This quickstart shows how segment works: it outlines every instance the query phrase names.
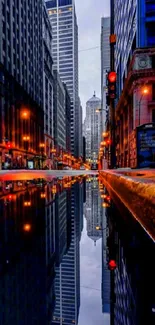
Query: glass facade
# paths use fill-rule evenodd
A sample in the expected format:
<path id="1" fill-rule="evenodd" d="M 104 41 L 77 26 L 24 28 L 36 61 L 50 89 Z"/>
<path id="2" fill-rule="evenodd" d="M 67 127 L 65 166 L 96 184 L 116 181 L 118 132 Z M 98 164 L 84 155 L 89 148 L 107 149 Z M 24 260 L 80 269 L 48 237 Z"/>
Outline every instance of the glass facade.
<path id="1" fill-rule="evenodd" d="M 132 0 L 128 1 L 118 0 L 114 0 L 114 19 L 115 33 L 117 36 L 117 40 L 115 50 L 115 68 L 117 72 L 118 76 L 118 97 L 119 97 L 123 88 L 124 81 L 127 75 L 127 72 L 133 51 L 137 48 L 149 47 L 154 46 L 155 42 L 155 1 L 145 0 Z"/>
<path id="2" fill-rule="evenodd" d="M 53 47 L 52 52 L 54 63 L 54 68 L 58 70 L 61 79 L 67 86 L 71 100 L 71 147 L 72 153 L 78 156 L 78 147 L 77 143 L 78 135 L 78 114 L 79 110 L 78 87 L 78 29 L 75 10 L 74 6 L 73 1 L 62 0 L 56 1 L 46 1 L 48 12 L 52 24 L 53 38 Z"/>

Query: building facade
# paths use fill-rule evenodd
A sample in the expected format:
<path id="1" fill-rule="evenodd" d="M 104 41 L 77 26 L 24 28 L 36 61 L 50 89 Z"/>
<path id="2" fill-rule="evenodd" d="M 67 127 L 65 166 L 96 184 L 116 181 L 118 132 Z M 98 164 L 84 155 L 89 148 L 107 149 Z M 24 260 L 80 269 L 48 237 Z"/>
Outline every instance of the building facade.
<path id="1" fill-rule="evenodd" d="M 87 101 L 86 106 L 86 113 L 85 126 L 86 146 L 86 159 L 90 162 L 96 164 L 97 164 L 99 148 L 100 147 L 101 135 L 101 101 L 100 99 L 96 97 L 95 92 L 93 96 L 93 97 Z"/>
<path id="2" fill-rule="evenodd" d="M 102 17 L 101 20 L 101 99 L 102 119 L 102 130 L 105 131 L 106 116 L 106 112 L 108 109 L 107 102 L 106 104 L 107 86 L 107 74 L 110 69 L 110 45 L 109 41 L 110 31 L 110 17 Z"/>
<path id="3" fill-rule="evenodd" d="M 42 1 L 36 0 L 34 1 L 10 2 L 0 1 L 0 121 L 1 125 L 0 130 L 0 150 L 1 154 L 0 159 L 0 168 L 15 167 L 17 168 L 27 166 L 29 159 L 33 160 L 37 167 L 40 163 L 33 158 L 39 153 L 39 144 L 44 140 L 43 133 L 43 70 L 42 14 L 43 10 Z"/>
<path id="4" fill-rule="evenodd" d="M 54 73 L 54 137 L 55 145 L 60 148 L 64 150 L 66 149 L 66 115 L 65 96 L 65 89 L 63 84 L 57 71 L 58 70 L 54 70 L 53 75 Z"/>
<path id="5" fill-rule="evenodd" d="M 51 148 L 53 147 L 54 143 L 54 138 L 53 140 L 54 135 L 53 114 L 53 70 L 52 49 L 52 28 L 46 8 L 46 6 L 44 2 L 43 3 L 43 63 L 44 67 L 43 74 L 43 80 L 44 112 L 44 134 L 45 140 L 44 138 L 45 143 L 46 163 L 49 167 L 49 169 L 52 165 L 51 152 Z"/>
<path id="6" fill-rule="evenodd" d="M 53 36 L 53 54 L 54 66 L 59 73 L 61 79 L 67 86 L 70 95 L 71 101 L 71 150 L 73 155 L 77 156 L 79 155 L 78 148 L 78 127 L 79 129 L 78 120 L 79 101 L 78 98 L 78 30 L 76 14 L 74 0 L 55 0 L 53 1 L 46 1 L 48 12 L 52 24 Z"/>
<path id="7" fill-rule="evenodd" d="M 66 117 L 66 149 L 67 153 L 70 153 L 71 151 L 71 102 L 70 97 L 66 84 L 64 84 L 65 94 L 65 101 Z"/>
<path id="8" fill-rule="evenodd" d="M 155 56 L 155 50 L 152 48 L 155 44 L 155 34 L 154 30 L 155 22 L 155 1 L 150 1 L 140 0 L 138 1 L 130 1 L 126 3 L 123 1 L 114 1 L 114 27 L 117 38 L 115 49 L 115 69 L 117 73 L 117 89 L 116 112 L 116 150 L 117 166 L 122 167 L 136 167 L 137 161 L 135 150 L 136 147 L 133 148 L 133 144 L 136 140 L 135 133 L 136 128 L 140 125 L 147 123 L 155 122 L 154 98 L 155 80 L 154 76 L 155 68 L 154 60 Z M 147 89 L 144 90 L 147 83 Z"/>

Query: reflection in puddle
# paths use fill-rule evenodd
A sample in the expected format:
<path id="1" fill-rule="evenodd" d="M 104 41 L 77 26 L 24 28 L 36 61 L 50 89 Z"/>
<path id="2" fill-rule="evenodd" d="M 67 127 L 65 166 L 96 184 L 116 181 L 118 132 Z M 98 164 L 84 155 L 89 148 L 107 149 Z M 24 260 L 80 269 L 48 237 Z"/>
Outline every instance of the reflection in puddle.
<path id="1" fill-rule="evenodd" d="M 151 262 L 154 255 L 154 244 L 144 231 L 134 220 L 127 210 L 119 203 L 119 210 L 114 204 L 112 199 L 102 183 L 98 182 L 97 177 L 73 177 L 67 177 L 48 182 L 41 180 L 6 182 L 1 183 L 0 196 L 0 324 L 6 325 L 11 324 L 17 325 L 70 324 L 104 324 L 108 325 L 112 324 L 135 325 L 143 324 L 144 320 L 151 324 L 155 324 L 155 299 L 154 295 L 155 289 L 155 283 L 154 279 L 155 269 Z"/>

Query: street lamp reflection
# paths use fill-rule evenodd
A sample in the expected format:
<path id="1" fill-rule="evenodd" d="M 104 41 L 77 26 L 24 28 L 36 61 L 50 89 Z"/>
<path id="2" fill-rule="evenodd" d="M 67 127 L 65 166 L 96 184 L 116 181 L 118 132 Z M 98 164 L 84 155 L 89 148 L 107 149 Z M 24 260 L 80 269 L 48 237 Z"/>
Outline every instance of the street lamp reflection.
<path id="1" fill-rule="evenodd" d="M 32 228 L 31 224 L 24 224 L 23 229 L 25 232 L 30 232 Z"/>
<path id="2" fill-rule="evenodd" d="M 29 201 L 25 201 L 24 204 L 25 207 L 30 207 L 31 206 L 31 202 Z"/>

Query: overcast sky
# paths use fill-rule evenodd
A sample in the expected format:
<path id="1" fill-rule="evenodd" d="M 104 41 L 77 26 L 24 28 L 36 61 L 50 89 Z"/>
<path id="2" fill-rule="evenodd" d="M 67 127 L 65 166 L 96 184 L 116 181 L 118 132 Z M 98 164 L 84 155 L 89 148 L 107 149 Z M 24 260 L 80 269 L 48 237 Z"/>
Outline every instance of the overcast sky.
<path id="1" fill-rule="evenodd" d="M 97 97 L 100 97 L 100 81 L 101 77 L 100 66 L 100 44 L 101 22 L 101 17 L 105 17 L 109 16 L 109 0 L 75 0 L 79 31 L 79 87 L 80 85 L 79 94 L 81 99 L 84 115 L 85 113 L 85 106 L 86 102 L 93 94 L 95 89 Z M 93 50 L 85 51 L 80 50 L 98 46 L 98 48 Z"/>
<path id="2" fill-rule="evenodd" d="M 103 314 L 102 311 L 101 285 L 102 277 L 102 251 L 101 253 L 102 245 L 102 239 L 100 239 L 96 242 L 96 246 L 94 246 L 94 241 L 87 236 L 86 225 L 86 220 L 84 217 L 84 227 L 80 244 L 80 294 L 81 302 L 78 325 L 110 325 L 110 318 L 109 314 Z"/>

